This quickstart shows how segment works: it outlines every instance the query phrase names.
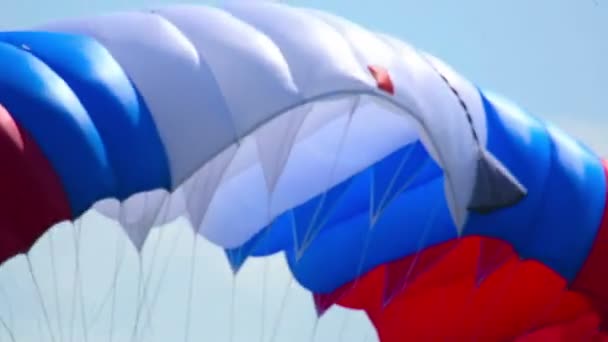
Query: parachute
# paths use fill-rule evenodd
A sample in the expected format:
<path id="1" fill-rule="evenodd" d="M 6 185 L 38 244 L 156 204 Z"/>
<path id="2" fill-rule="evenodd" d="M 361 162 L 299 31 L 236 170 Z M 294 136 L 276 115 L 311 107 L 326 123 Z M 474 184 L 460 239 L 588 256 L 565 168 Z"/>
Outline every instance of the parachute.
<path id="1" fill-rule="evenodd" d="M 333 304 L 367 313 L 382 342 L 428 339 L 536 340 L 601 337 L 608 326 L 608 277 L 602 267 L 608 261 L 606 199 L 607 163 L 589 149 L 550 124 L 529 115 L 508 100 L 474 85 L 440 60 L 393 37 L 376 33 L 328 13 L 271 2 L 238 2 L 216 7 L 185 5 L 56 21 L 30 30 L 0 32 L 0 179 L 2 191 L 0 198 L 0 263 L 27 251 L 47 229 L 58 222 L 76 220 L 91 209 L 119 222 L 136 249 L 141 249 L 152 228 L 186 217 L 196 233 L 223 249 L 235 274 L 248 259 L 283 254 L 295 279 L 310 293 L 320 316 Z"/>

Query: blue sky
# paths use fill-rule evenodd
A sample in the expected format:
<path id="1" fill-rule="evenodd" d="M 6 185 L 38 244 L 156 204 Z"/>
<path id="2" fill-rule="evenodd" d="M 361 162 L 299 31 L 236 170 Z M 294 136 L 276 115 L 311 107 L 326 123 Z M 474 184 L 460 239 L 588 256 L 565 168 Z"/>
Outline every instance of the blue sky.
<path id="1" fill-rule="evenodd" d="M 482 87 L 499 92 L 523 106 L 530 113 L 550 120 L 590 145 L 604 156 L 608 156 L 608 139 L 604 138 L 604 131 L 608 129 L 608 39 L 608 2 L 604 0 L 513 0 L 505 1 L 385 0 L 373 1 L 303 0 L 286 2 L 297 5 L 322 9 L 338 14 L 372 29 L 394 35 L 436 55 Z M 74 265 L 73 229 L 60 226 L 38 242 L 30 257 L 46 305 L 44 310 L 33 287 L 25 256 L 17 258 L 0 268 L 0 303 L 7 300 L 11 305 L 0 304 L 0 318 L 13 327 L 21 342 L 49 340 L 49 325 L 56 341 L 67 340 L 69 325 L 82 326 L 82 316 L 79 309 L 71 321 L 72 298 L 84 298 L 85 316 L 85 321 L 92 321 L 101 306 L 99 321 L 87 328 L 88 341 L 107 340 L 110 325 L 115 326 L 116 341 L 129 339 L 135 306 L 133 299 L 137 293 L 138 259 L 134 249 L 117 242 L 115 226 L 93 214 L 85 217 L 83 239 L 80 244 L 85 294 L 75 296 L 73 269 Z M 313 310 L 303 290 L 292 284 L 280 260 L 249 264 L 236 282 L 240 284 L 232 297 L 232 278 L 219 251 L 200 241 L 194 252 L 204 261 L 196 264 L 191 337 L 212 336 L 218 341 L 225 340 L 230 329 L 235 332 L 235 341 L 246 341 L 251 330 L 270 341 L 272 327 L 281 325 L 275 341 L 282 341 L 281 335 L 295 330 L 303 341 L 337 341 L 341 333 L 344 341 L 365 341 L 372 329 L 362 315 L 335 310 L 315 328 Z M 145 327 L 146 340 L 166 341 L 178 334 L 178 341 L 183 335 L 191 261 L 192 234 L 183 222 L 173 224 L 163 235 L 157 252 L 153 252 L 155 236 L 147 243 L 144 252 L 144 275 L 153 264 L 151 286 L 162 283 L 150 327 Z M 19 0 L 0 3 L 0 29 L 23 27 L 62 17 L 171 3 L 177 1 L 127 0 Z M 114 324 L 108 306 L 101 307 L 113 277 L 115 249 L 124 252 L 124 263 L 118 277 L 120 290 L 116 294 Z M 272 274 L 264 292 L 255 275 L 262 271 Z M 156 278 L 162 275 L 163 260 L 170 260 L 165 277 L 184 281 L 157 282 Z M 238 310 L 230 314 L 229 298 L 239 298 Z M 8 337 L 0 328 L 0 341 L 9 341 Z M 286 305 L 282 299 L 285 289 L 290 289 Z M 285 319 L 276 324 L 278 315 L 284 315 Z M 74 328 L 76 336 L 83 333 L 82 329 Z M 237 327 L 229 325 L 227 321 L 236 321 Z M 267 302 L 259 302 L 262 292 Z M 50 317 L 47 324 L 45 309 Z M 223 308 L 213 311 L 208 307 Z"/>

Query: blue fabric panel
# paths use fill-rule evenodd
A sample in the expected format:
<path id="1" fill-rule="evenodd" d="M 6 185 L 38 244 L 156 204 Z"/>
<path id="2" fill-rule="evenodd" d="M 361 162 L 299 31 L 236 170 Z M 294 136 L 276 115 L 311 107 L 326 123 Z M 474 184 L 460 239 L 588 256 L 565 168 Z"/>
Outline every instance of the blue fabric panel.
<path id="1" fill-rule="evenodd" d="M 339 190 L 339 200 L 332 200 L 332 210 L 328 211 L 322 207 L 322 196 L 290 210 L 241 248 L 241 262 L 249 255 L 265 255 L 283 251 L 294 275 L 302 285 L 314 292 L 328 293 L 381 264 L 414 254 L 431 246 L 457 237 L 446 203 L 441 172 L 419 143 L 404 147 L 328 192 Z M 573 279 L 586 257 L 596 233 L 604 206 L 606 187 L 600 159 L 576 142 L 496 96 L 483 96 L 487 119 L 488 135 L 488 148 L 529 190 L 528 196 L 515 206 L 485 215 L 471 213 L 464 230 L 464 234 L 499 238 L 510 243 L 523 258 L 538 260 L 557 272 L 567 280 Z M 312 227 L 315 231 L 314 237 L 303 250 L 296 248 L 301 245 L 302 235 Z M 321 212 L 325 218 L 323 226 L 308 224 L 311 216 Z"/>
<path id="2" fill-rule="evenodd" d="M 456 236 L 456 230 L 451 220 L 443 192 L 443 179 L 441 170 L 430 158 L 420 143 L 415 143 L 397 151 L 341 184 L 278 217 L 273 224 L 262 231 L 242 247 L 227 251 L 233 267 L 240 266 L 248 255 L 259 256 L 284 251 L 294 275 L 304 286 L 316 292 L 328 292 L 381 264 L 416 252 L 428 246 L 443 242 Z M 374 199 L 382 199 L 382 214 L 374 216 L 375 209 L 380 209 Z"/>
<path id="3" fill-rule="evenodd" d="M 576 141 L 557 130 L 527 115 L 520 109 L 495 95 L 483 96 L 488 124 L 489 148 L 518 178 L 529 190 L 528 197 L 516 206 L 488 216 L 472 215 L 465 230 L 466 234 L 474 234 L 497 237 L 511 243 L 522 258 L 538 260 L 558 273 L 569 281 L 573 280 L 586 258 L 597 233 L 605 203 L 606 184 L 604 172 L 600 158 Z"/>
<path id="4" fill-rule="evenodd" d="M 122 200 L 138 192 L 160 188 L 168 189 L 170 185 L 170 177 L 167 157 L 152 118 L 142 99 L 122 69 L 105 48 L 92 39 L 81 35 L 44 32 L 2 32 L 0 36 L 0 40 L 18 47 L 26 46 L 28 52 L 43 62 L 59 76 L 78 98 L 93 122 L 103 142 L 116 182 L 116 192 L 112 195 Z M 86 208 L 93 197 L 81 203 L 76 203 L 75 207 Z"/>
<path id="5" fill-rule="evenodd" d="M 9 66 L 4 68 L 0 80 L 0 101 L 11 113 L 16 121 L 32 135 L 55 169 L 61 180 L 68 196 L 73 214 L 77 216 L 88 208 L 95 200 L 110 196 L 115 192 L 115 180 L 101 139 L 92 121 L 74 93 L 64 81 L 48 66 L 28 52 L 5 43 L 0 43 L 0 65 Z"/>

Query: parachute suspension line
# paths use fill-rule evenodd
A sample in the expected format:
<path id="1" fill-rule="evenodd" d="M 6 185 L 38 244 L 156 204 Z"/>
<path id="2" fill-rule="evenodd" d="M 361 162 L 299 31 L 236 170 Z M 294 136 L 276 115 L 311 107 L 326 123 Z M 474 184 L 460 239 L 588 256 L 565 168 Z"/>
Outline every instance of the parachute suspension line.
<path id="1" fill-rule="evenodd" d="M 393 293 L 398 293 L 404 290 L 406 285 L 407 284 L 418 261 L 421 253 L 420 253 L 425 247 L 430 231 L 431 233 L 432 224 L 436 218 L 439 207 L 439 202 L 437 201 L 433 206 L 426 221 L 425 226 L 420 237 L 418 241 L 418 245 L 414 257 L 414 261 L 409 265 L 408 270 L 404 277 L 400 288 Z M 387 298 L 390 300 L 391 298 Z"/>
<path id="2" fill-rule="evenodd" d="M 309 338 L 309 342 L 314 342 L 316 339 L 318 332 L 319 322 L 321 318 L 318 314 L 314 322 L 310 337 Z"/>
<path id="3" fill-rule="evenodd" d="M 469 307 L 474 303 L 475 293 L 481 285 L 481 283 L 485 280 L 483 279 L 478 280 L 480 281 L 476 281 L 475 285 L 472 291 L 468 294 L 466 299 L 463 305 L 463 310 L 465 310 Z M 502 291 L 496 291 L 496 294 L 495 298 L 501 297 L 498 292 L 503 292 L 506 288 L 506 287 L 503 283 L 501 290 Z M 478 256 L 477 261 L 477 269 L 478 271 L 481 267 L 481 256 Z M 513 277 L 514 273 L 511 273 L 511 277 L 510 275 L 509 278 L 511 280 Z M 483 240 L 479 243 L 483 245 Z M 480 317 L 485 317 L 485 315 L 481 315 Z M 482 248 L 483 248 L 480 244 L 480 250 Z M 473 340 L 477 340 L 477 338 L 473 338 Z M 506 283 L 510 283 L 510 281 L 509 280 L 508 282 L 504 282 Z M 492 306 L 487 306 L 490 307 Z"/>
<path id="4" fill-rule="evenodd" d="M 41 340 L 45 339 L 44 338 L 43 329 L 42 324 L 40 320 L 37 320 L 36 322 L 37 332 L 40 339 Z"/>
<path id="5" fill-rule="evenodd" d="M 432 220 L 434 218 L 439 207 L 438 202 L 433 208 L 429 219 L 426 223 L 423 230 L 423 234 L 420 240 L 419 245 L 417 248 L 416 259 L 418 256 L 419 252 L 422 248 L 431 226 Z M 358 267 L 357 276 L 351 287 L 355 287 L 358 283 L 363 272 L 363 265 L 369 249 L 370 240 L 369 236 L 365 240 L 365 244 L 362 251 Z M 396 194 L 404 192 L 414 182 L 429 159 L 417 166 L 416 171 L 412 174 Z M 370 208 L 373 208 L 374 198 L 375 190 L 374 192 L 375 183 L 373 177 L 371 181 L 370 198 Z M 374 221 L 370 210 L 370 231 L 373 229 L 380 215 Z M 410 267 L 406 276 L 406 280 L 408 278 L 415 263 L 414 261 Z M 393 177 L 398 177 L 398 171 L 396 171 Z M 391 186 L 386 192 L 390 191 Z M 409 159 L 409 154 L 404 157 L 408 156 Z"/>
<path id="6" fill-rule="evenodd" d="M 81 222 L 78 226 L 78 238 L 76 242 L 77 249 L 76 250 L 76 256 L 78 268 L 78 276 L 77 278 L 78 282 L 78 286 L 77 290 L 79 295 L 80 304 L 81 320 L 82 329 L 83 329 L 84 342 L 88 341 L 88 330 L 86 324 L 87 320 L 86 317 L 84 288 L 83 283 L 81 271 L 80 256 L 80 245 L 82 242 L 81 237 L 83 228 Z"/>
<path id="7" fill-rule="evenodd" d="M 338 342 L 342 342 L 345 337 L 344 335 L 346 330 L 347 324 L 349 320 L 350 316 L 347 312 L 346 310 L 342 311 L 342 318 L 338 335 Z"/>
<path id="8" fill-rule="evenodd" d="M 370 217 L 370 227 L 375 225 L 378 219 L 382 214 L 384 210 L 386 202 L 389 200 L 389 195 L 394 186 L 397 181 L 399 175 L 403 168 L 411 158 L 413 149 L 408 149 L 407 153 L 403 156 L 388 185 L 385 192 L 379 200 L 376 207 L 375 198 L 373 194 L 377 193 L 372 189 L 371 194 L 371 207 L 372 209 Z M 416 171 L 408 183 L 403 187 L 403 192 L 407 187 L 416 177 L 419 172 L 423 169 L 422 164 Z M 401 192 L 397 192 L 395 195 L 399 194 Z M 377 212 L 373 209 L 377 208 Z"/>
<path id="9" fill-rule="evenodd" d="M 131 335 L 131 341 L 135 341 L 137 337 L 137 332 L 139 328 L 139 323 L 142 309 L 145 304 L 145 299 L 147 295 L 147 289 L 148 285 L 158 252 L 160 242 L 164 233 L 164 229 L 159 229 L 158 237 L 153 247 L 152 256 L 150 263 L 150 268 L 145 280 L 143 282 L 143 263 L 144 265 L 142 252 L 138 250 L 138 292 L 136 304 L 136 310 L 133 327 Z M 161 217 L 164 219 L 168 215 L 172 197 L 169 193 L 167 201 L 166 211 L 163 216 L 159 216 L 163 207 L 162 204 L 158 212 L 156 213 L 155 222 Z"/>
<path id="10" fill-rule="evenodd" d="M 1 293 L 5 303 L 6 303 L 6 306 L 5 306 L 8 310 L 8 327 L 14 327 L 14 313 L 12 303 L 11 303 L 9 295 L 7 294 L 6 290 L 2 285 L 2 283 L 0 283 L 0 293 Z"/>
<path id="11" fill-rule="evenodd" d="M 115 265 L 113 274 L 113 278 L 111 286 L 111 300 L 110 323 L 110 330 L 109 332 L 110 342 L 113 342 L 114 334 L 115 308 L 118 276 L 122 268 L 124 261 L 124 255 L 126 251 L 126 246 L 125 239 L 121 237 L 120 232 L 117 232 L 116 236 L 117 242 L 118 247 L 116 248 L 115 261 Z M 122 217 L 123 213 L 122 207 L 120 214 Z"/>
<path id="12" fill-rule="evenodd" d="M 184 338 L 184 342 L 188 342 L 190 335 L 190 326 L 191 322 L 192 306 L 194 283 L 195 272 L 196 266 L 196 255 L 198 240 L 197 232 L 195 231 L 193 235 L 193 240 L 191 249 L 190 272 L 187 299 L 186 303 L 187 307 L 184 332 L 185 334 Z"/>
<path id="13" fill-rule="evenodd" d="M 301 258 L 304 252 L 320 232 L 325 223 L 326 218 L 317 224 L 318 216 L 322 210 L 329 191 L 325 191 L 321 200 L 317 206 L 312 218 L 309 221 L 309 225 L 304 236 L 302 246 L 298 246 L 298 250 L 296 256 L 297 260 Z M 348 120 L 341 135 L 337 152 L 332 164 L 327 181 L 327 185 L 330 184 L 338 164 L 346 139 L 348 133 L 348 129 L 352 123 L 353 117 L 361 101 L 361 96 L 356 96 L 353 102 L 350 110 L 348 114 Z M 313 329 L 311 333 L 309 341 L 315 341 L 318 331 L 320 317 L 317 317 L 314 322 Z M 335 201 L 334 206 L 340 201 Z M 328 211 L 329 212 L 333 211 L 333 208 Z"/>
<path id="14" fill-rule="evenodd" d="M 192 308 L 192 304 L 194 288 L 194 283 L 196 264 L 196 256 L 198 241 L 198 231 L 199 227 L 193 227 L 193 240 L 191 248 L 190 265 L 190 270 L 188 290 L 187 299 L 186 306 L 187 304 L 186 313 L 184 333 L 184 342 L 188 342 L 190 337 L 190 331 Z M 193 187 L 193 188 L 197 188 L 201 178 L 197 178 Z"/>
<path id="15" fill-rule="evenodd" d="M 113 282 L 108 289 L 103 297 L 102 302 L 99 306 L 97 310 L 92 316 L 90 320 L 87 325 L 89 329 L 95 325 L 103 312 L 103 311 L 109 300 L 112 310 L 114 310 L 114 304 L 115 292 L 113 292 L 114 287 L 114 282 L 118 283 L 117 282 L 117 277 L 120 269 L 122 269 L 125 246 L 124 240 L 117 233 L 117 241 L 116 245 L 122 247 L 122 254 L 121 250 L 117 249 L 115 255 L 115 269 L 113 277 Z M 112 316 L 113 315 L 113 311 L 111 311 Z M 110 330 L 113 329 L 111 325 Z"/>
<path id="16" fill-rule="evenodd" d="M 143 257 L 139 251 L 138 254 L 138 272 L 137 287 L 136 304 L 135 302 L 136 308 L 135 315 L 133 323 L 133 328 L 132 328 L 130 341 L 132 342 L 136 340 L 136 338 L 138 327 L 139 318 L 142 304 L 142 294 L 144 290 L 142 289 L 143 285 Z"/>
<path id="17" fill-rule="evenodd" d="M 322 198 L 316 208 L 312 218 L 309 221 L 301 246 L 296 246 L 296 260 L 298 260 L 302 257 L 304 252 L 316 237 L 326 222 L 320 222 L 316 224 L 326 200 L 328 191 L 324 191 Z M 348 132 L 355 112 L 359 105 L 361 100 L 361 96 L 357 94 L 354 98 L 348 114 L 348 119 L 341 134 L 338 147 L 335 158 L 332 162 L 327 179 L 326 188 L 329 188 L 343 150 Z M 334 205 L 337 205 L 338 200 Z"/>
<path id="18" fill-rule="evenodd" d="M 182 231 L 180 230 L 173 238 L 170 251 L 162 267 L 160 276 L 156 286 L 152 294 L 151 303 L 147 306 L 147 310 L 144 325 L 141 330 L 142 335 L 139 337 L 143 338 L 145 330 L 149 327 L 151 327 L 152 313 L 158 298 L 162 284 L 163 279 L 164 279 L 171 259 L 175 252 L 179 238 Z M 158 248 L 161 238 L 161 233 L 165 231 L 162 228 L 159 233 L 159 237 L 156 243 L 153 258 L 158 254 Z M 151 278 L 153 265 L 151 265 L 145 284 L 150 285 L 149 283 Z M 195 183 L 193 187 L 188 191 L 190 192 L 184 194 L 185 199 L 189 198 L 197 184 Z M 191 285 L 193 288 L 193 280 L 194 272 L 191 268 Z M 148 298 L 146 290 L 143 295 L 143 301 L 146 302 Z M 196 245 L 194 245 L 191 256 L 194 258 Z M 196 233 L 195 235 L 195 239 L 193 243 L 196 244 Z M 194 268 L 194 265 L 190 266 Z M 139 323 L 139 317 L 137 323 Z"/>
<path id="19" fill-rule="evenodd" d="M 74 276 L 72 286 L 72 292 L 70 317 L 70 327 L 69 325 L 70 336 L 69 340 L 73 342 L 74 332 L 74 323 L 76 319 L 76 307 L 77 297 L 76 292 L 78 288 L 80 274 L 79 251 L 80 230 L 82 221 L 78 219 L 72 223 L 73 231 L 72 235 L 74 244 Z"/>
<path id="20" fill-rule="evenodd" d="M 77 296 L 77 292 L 82 287 L 80 275 L 80 258 L 79 260 L 80 252 L 80 238 L 82 219 L 77 219 L 72 223 L 73 229 L 73 234 L 72 234 L 74 245 L 74 276 L 72 286 L 72 293 L 70 317 L 70 321 L 69 330 L 70 336 L 69 340 L 73 342 L 76 317 L 77 303 L 78 300 Z M 83 302 L 82 304 L 83 297 L 81 292 L 81 318 L 83 320 L 83 332 L 85 340 L 87 339 L 86 324 Z"/>
<path id="21" fill-rule="evenodd" d="M 50 253 L 51 269 L 55 300 L 57 319 L 57 323 L 60 341 L 64 341 L 63 329 L 63 325 L 60 305 L 58 284 L 57 277 L 57 270 L 55 257 L 54 238 L 53 240 L 54 231 L 52 228 L 49 232 L 49 245 Z"/>
<path id="22" fill-rule="evenodd" d="M 29 254 L 25 255 L 27 261 L 28 269 L 30 275 L 34 285 L 37 296 L 41 306 L 43 316 L 46 322 L 46 327 L 52 342 L 55 342 L 56 340 L 51 324 L 50 317 L 40 288 L 39 283 L 34 272 L 33 265 Z"/>
<path id="23" fill-rule="evenodd" d="M 180 230 L 179 233 L 174 236 L 171 242 L 171 246 L 169 254 L 165 259 L 165 261 L 162 266 L 161 273 L 156 286 L 152 295 L 151 302 L 148 307 L 145 321 L 143 326 L 142 326 L 140 338 L 144 338 L 144 333 L 146 329 L 151 328 L 152 314 L 161 290 L 162 284 L 167 272 L 169 264 L 176 250 L 178 244 L 177 243 L 180 237 L 183 230 Z M 148 298 L 144 297 L 144 301 Z M 144 292 L 144 296 L 147 295 Z M 148 274 L 151 275 L 151 272 Z"/>
<path id="24" fill-rule="evenodd" d="M 505 297 L 501 294 L 507 291 L 508 285 L 513 283 L 518 280 L 515 279 L 518 269 L 522 266 L 519 262 L 517 265 L 510 270 L 508 277 L 501 285 L 499 289 L 493 292 L 492 300 L 483 307 L 486 308 L 491 308 L 495 306 L 495 304 Z M 483 329 L 476 329 L 476 335 L 470 339 L 477 341 L 483 339 L 483 336 L 477 335 L 482 333 Z M 480 317 L 486 320 L 494 318 L 488 315 L 482 315 L 480 312 Z M 486 322 L 480 322 L 479 326 L 484 326 L 489 322 L 485 321 Z"/>
<path id="25" fill-rule="evenodd" d="M 235 315 L 236 303 L 235 299 L 236 279 L 236 274 L 233 274 L 231 282 L 232 282 L 231 287 L 231 294 L 230 313 L 228 330 L 229 337 L 228 342 L 233 342 L 234 338 L 235 320 Z"/>
<path id="26" fill-rule="evenodd" d="M 267 280 L 269 265 L 269 261 L 267 257 L 263 259 L 264 266 L 263 264 L 262 285 L 262 301 L 260 317 L 261 317 L 261 327 L 260 342 L 265 341 L 266 330 L 265 326 L 266 320 L 266 314 L 267 288 Z M 267 208 L 267 221 L 271 222 L 270 227 L 274 224 L 275 220 L 270 221 L 271 215 L 271 210 L 273 197 L 271 193 L 269 204 Z M 264 238 L 262 239 L 262 243 L 266 243 L 266 235 L 271 230 L 267 230 L 264 234 Z"/>
<path id="27" fill-rule="evenodd" d="M 194 292 L 194 281 L 196 265 L 196 253 L 198 244 L 200 224 L 198 221 L 197 226 L 193 227 L 193 241 L 191 253 L 190 278 L 187 300 L 187 307 L 185 327 L 185 334 L 184 341 L 187 342 L 190 336 L 190 330 L 192 310 L 192 304 Z M 227 163 L 223 166 L 218 179 L 217 180 L 218 184 L 211 184 L 212 192 L 211 196 L 214 196 L 219 184 L 224 177 L 226 172 L 234 159 L 236 152 L 235 152 Z M 202 177 L 197 177 L 192 187 L 186 196 L 192 196 L 193 194 L 199 187 Z M 213 179 L 211 175 L 205 177 L 205 181 L 202 185 L 203 189 L 203 194 L 210 190 L 208 188 Z M 206 209 L 200 222 L 204 221 L 208 208 L 204 208 Z M 236 145 L 240 145 L 239 140 Z M 190 197 L 186 197 L 187 200 Z"/>
<path id="28" fill-rule="evenodd" d="M 6 322 L 2 316 L 0 316 L 0 324 L 7 333 L 11 341 L 12 342 L 16 342 L 16 340 L 14 334 L 12 330 Z M 2 336 L 1 334 L 0 336 Z"/>
<path id="29" fill-rule="evenodd" d="M 280 325 L 281 319 L 286 306 L 287 298 L 288 295 L 290 291 L 294 280 L 293 275 L 290 275 L 290 277 L 285 290 L 281 299 L 279 310 L 275 319 L 275 323 L 273 326 L 273 330 L 271 335 L 270 342 L 274 342 L 276 338 L 278 330 L 278 326 Z"/>
<path id="30" fill-rule="evenodd" d="M 267 287 L 267 281 L 269 265 L 269 261 L 268 258 L 264 258 L 263 263 L 262 287 L 262 292 L 261 303 L 262 301 L 260 318 L 261 322 L 260 342 L 264 342 L 265 338 L 266 307 L 267 293 L 266 295 Z"/>

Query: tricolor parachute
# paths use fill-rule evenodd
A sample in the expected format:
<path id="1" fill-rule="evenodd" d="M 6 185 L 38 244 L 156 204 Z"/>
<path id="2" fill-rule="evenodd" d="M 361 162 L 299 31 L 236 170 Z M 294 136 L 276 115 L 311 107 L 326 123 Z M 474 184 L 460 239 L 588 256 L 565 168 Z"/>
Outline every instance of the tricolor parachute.
<path id="1" fill-rule="evenodd" d="M 602 337 L 608 325 L 608 222 L 606 214 L 606 162 L 554 126 L 528 115 L 509 101 L 477 87 L 436 58 L 393 37 L 376 33 L 328 13 L 269 2 L 238 2 L 216 7 L 185 5 L 56 21 L 31 30 L 0 32 L 0 263 L 25 251 L 54 223 L 76 219 L 91 209 L 118 221 L 136 248 L 141 248 L 151 228 L 186 216 L 196 233 L 224 249 L 235 273 L 249 259 L 283 253 L 294 277 L 311 295 L 321 316 L 332 304 L 366 312 L 383 342 L 441 338 L 496 340 Z"/>

